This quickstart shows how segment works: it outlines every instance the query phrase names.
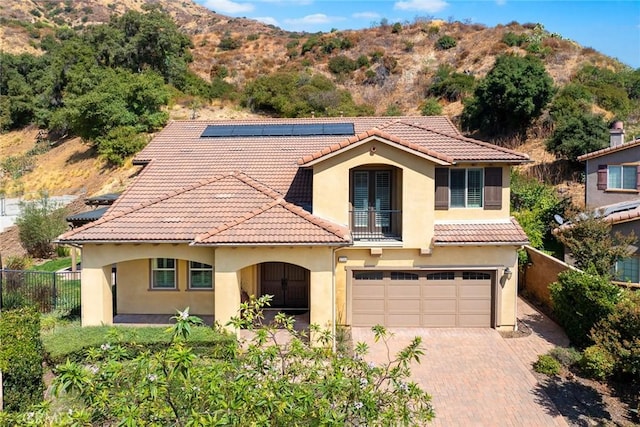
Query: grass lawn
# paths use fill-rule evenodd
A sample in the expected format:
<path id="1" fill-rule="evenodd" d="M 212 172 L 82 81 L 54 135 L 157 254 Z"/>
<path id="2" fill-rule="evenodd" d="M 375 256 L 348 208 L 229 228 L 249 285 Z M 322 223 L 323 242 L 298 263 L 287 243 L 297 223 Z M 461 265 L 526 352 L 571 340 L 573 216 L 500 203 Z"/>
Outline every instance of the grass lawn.
<path id="1" fill-rule="evenodd" d="M 67 358 L 78 361 L 84 359 L 87 349 L 98 347 L 104 343 L 119 343 L 128 349 L 132 355 L 143 350 L 160 350 L 170 339 L 171 335 L 167 327 L 104 326 L 88 327 L 81 327 L 79 321 L 69 324 L 56 327 L 47 331 L 43 331 L 41 335 L 49 363 L 53 365 L 64 362 Z M 194 327 L 188 341 L 189 345 L 200 354 L 218 358 L 224 358 L 232 356 L 236 341 L 234 336 L 218 332 L 209 327 Z"/>
<path id="2" fill-rule="evenodd" d="M 37 271 L 43 271 L 52 272 L 71 267 L 72 261 L 71 257 L 65 257 L 63 258 L 58 258 L 50 260 L 42 264 L 33 266 L 28 270 Z"/>

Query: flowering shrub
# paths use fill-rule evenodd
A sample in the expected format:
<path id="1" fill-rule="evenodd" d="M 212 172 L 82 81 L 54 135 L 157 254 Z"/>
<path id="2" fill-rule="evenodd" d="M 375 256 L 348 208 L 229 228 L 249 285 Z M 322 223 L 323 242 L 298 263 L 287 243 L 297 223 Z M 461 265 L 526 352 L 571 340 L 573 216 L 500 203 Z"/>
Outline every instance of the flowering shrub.
<path id="1" fill-rule="evenodd" d="M 363 360 L 369 348 L 358 342 L 352 355 L 338 354 L 332 351 L 333 336 L 315 326 L 310 327 L 310 334 L 295 331 L 293 318 L 279 313 L 271 324 L 265 324 L 262 309 L 270 297 L 262 297 L 242 304 L 239 316 L 232 319 L 229 325 L 247 330 L 241 333 L 249 338 L 240 340 L 235 357 L 227 361 L 197 356 L 184 344 L 193 326 L 201 323 L 200 319 L 189 315 L 188 309 L 175 315 L 175 325 L 169 329 L 172 339 L 165 349 L 156 353 L 143 353 L 131 360 L 126 359 L 126 350 L 114 342 L 106 343 L 91 353 L 86 364 L 68 362 L 58 367 L 52 389 L 55 396 L 64 397 L 69 404 L 62 413 L 50 414 L 45 406 L 15 421 L 21 425 L 43 425 L 43 419 L 60 426 L 91 425 L 126 425 L 205 426 L 253 425 L 257 426 L 290 425 L 422 425 L 433 418 L 430 396 L 410 379 L 410 361 L 418 361 L 423 352 L 419 337 L 385 364 L 375 365 Z M 375 339 L 386 345 L 390 336 L 383 327 L 375 327 Z"/>

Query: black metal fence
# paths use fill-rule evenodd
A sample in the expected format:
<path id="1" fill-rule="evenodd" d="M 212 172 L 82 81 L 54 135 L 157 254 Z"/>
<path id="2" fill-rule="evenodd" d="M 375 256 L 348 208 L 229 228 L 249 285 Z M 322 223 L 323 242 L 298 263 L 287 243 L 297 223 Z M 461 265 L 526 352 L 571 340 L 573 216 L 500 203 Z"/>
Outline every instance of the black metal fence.
<path id="1" fill-rule="evenodd" d="M 80 294 L 81 272 L 52 272 L 0 269 L 0 308 L 7 309 L 15 308 L 27 304 L 36 306 L 43 313 L 48 313 L 57 309 L 78 313 L 80 309 Z"/>

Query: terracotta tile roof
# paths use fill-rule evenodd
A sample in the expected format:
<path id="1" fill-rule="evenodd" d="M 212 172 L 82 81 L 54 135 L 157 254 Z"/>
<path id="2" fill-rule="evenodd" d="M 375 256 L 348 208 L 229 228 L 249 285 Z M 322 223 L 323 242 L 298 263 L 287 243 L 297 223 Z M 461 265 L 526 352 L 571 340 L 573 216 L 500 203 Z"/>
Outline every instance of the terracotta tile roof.
<path id="1" fill-rule="evenodd" d="M 603 156 L 604 155 L 616 152 L 621 151 L 635 147 L 640 146 L 640 139 L 636 139 L 635 141 L 631 141 L 612 147 L 608 147 L 592 152 L 582 155 L 577 158 L 580 161 L 584 161 Z"/>
<path id="2" fill-rule="evenodd" d="M 635 200 L 633 201 L 626 201 L 599 207 L 593 211 L 596 217 L 599 217 L 614 224 L 640 220 L 640 200 Z M 554 230 L 554 232 L 572 227 L 573 222 L 567 221 L 559 227 Z M 586 217 L 586 214 L 580 214 L 580 216 Z"/>
<path id="3" fill-rule="evenodd" d="M 288 207 L 289 203 L 284 202 L 281 195 L 242 173 L 236 172 L 200 181 L 179 190 L 175 190 L 151 200 L 125 209 L 117 210 L 112 207 L 101 219 L 66 233 L 60 237 L 61 241 L 179 241 L 190 242 L 203 235 L 214 234 L 226 228 L 231 224 L 238 225 L 279 205 L 286 207 L 289 217 L 279 215 L 280 221 L 295 220 L 299 227 L 281 227 L 281 239 L 301 243 L 350 243 L 349 231 L 339 226 L 320 219 L 297 207 Z M 303 230 L 305 235 L 298 235 L 298 230 Z M 300 224 L 301 220 L 307 223 L 304 228 Z M 264 237 L 262 230 L 259 239 Z"/>
<path id="4" fill-rule="evenodd" d="M 509 221 L 499 222 L 488 222 L 484 223 L 476 222 L 453 222 L 449 223 L 443 222 L 435 224 L 433 243 L 436 246 L 473 244 L 482 245 L 523 245 L 529 243 L 526 234 L 514 218 Z"/>
<path id="5" fill-rule="evenodd" d="M 445 164 L 454 164 L 458 162 L 473 161 L 525 163 L 529 161 L 529 157 L 525 154 L 484 142 L 464 137 L 460 133 L 431 127 L 423 121 L 419 121 L 414 118 L 403 118 L 385 122 L 379 126 L 333 144 L 325 146 L 320 150 L 306 155 L 297 161 L 299 165 L 309 165 L 318 160 L 349 148 L 367 140 L 372 137 L 377 137 L 441 161 Z"/>

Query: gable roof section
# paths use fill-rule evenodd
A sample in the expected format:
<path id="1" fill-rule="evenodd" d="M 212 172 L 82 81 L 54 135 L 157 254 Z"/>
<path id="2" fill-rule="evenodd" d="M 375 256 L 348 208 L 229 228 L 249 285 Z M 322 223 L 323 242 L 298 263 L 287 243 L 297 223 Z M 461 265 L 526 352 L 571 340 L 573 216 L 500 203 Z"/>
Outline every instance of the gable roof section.
<path id="1" fill-rule="evenodd" d="M 452 133 L 429 127 L 422 122 L 417 122 L 409 118 L 404 118 L 384 123 L 377 127 L 325 147 L 320 150 L 302 157 L 297 163 L 301 166 L 310 166 L 335 155 L 360 145 L 376 137 L 387 144 L 411 151 L 420 156 L 429 158 L 437 164 L 448 165 L 468 161 L 522 163 L 529 162 L 529 157 L 524 154 L 488 143 L 464 137 L 458 132 Z"/>
<path id="2" fill-rule="evenodd" d="M 603 156 L 612 153 L 622 151 L 640 146 L 640 139 L 635 139 L 637 140 L 628 142 L 612 147 L 608 147 L 589 153 L 582 155 L 577 158 L 580 161 L 585 161 Z"/>
<path id="3" fill-rule="evenodd" d="M 60 237 L 60 241 L 86 241 L 100 242 L 104 241 L 157 242 L 191 242 L 201 235 L 215 234 L 230 224 L 239 225 L 279 204 L 286 204 L 278 193 L 242 173 L 235 172 L 200 181 L 179 190 L 170 192 L 150 201 L 122 210 L 110 210 L 101 219 L 66 233 Z M 305 232 L 314 239 L 309 243 L 325 244 L 334 243 L 350 243 L 349 232 L 342 227 L 320 219 L 299 208 L 300 213 L 287 210 L 290 214 L 288 220 L 306 221 Z M 292 242 L 305 243 L 306 236 L 297 235 L 299 229 L 289 228 L 288 240 Z M 286 229 L 282 226 L 281 233 L 286 233 Z"/>
<path id="4" fill-rule="evenodd" d="M 436 223 L 434 227 L 434 235 L 433 242 L 434 246 L 484 245 L 524 245 L 529 243 L 526 234 L 515 219 L 511 217 L 510 221 L 492 222 L 444 222 Z"/>

